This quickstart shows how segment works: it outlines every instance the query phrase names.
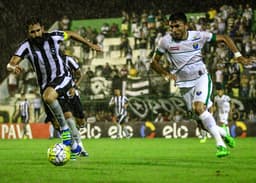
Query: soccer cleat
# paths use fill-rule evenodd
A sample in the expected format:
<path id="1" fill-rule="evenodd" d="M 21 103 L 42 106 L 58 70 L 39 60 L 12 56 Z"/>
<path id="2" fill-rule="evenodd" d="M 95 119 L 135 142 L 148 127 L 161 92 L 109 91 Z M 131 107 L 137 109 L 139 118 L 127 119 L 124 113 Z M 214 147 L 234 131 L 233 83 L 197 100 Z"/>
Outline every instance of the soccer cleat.
<path id="1" fill-rule="evenodd" d="M 227 145 L 232 148 L 234 148 L 236 146 L 234 138 L 230 137 L 232 136 L 226 135 L 228 136 L 224 137 L 224 140 Z"/>
<path id="2" fill-rule="evenodd" d="M 226 156 L 230 154 L 226 147 L 220 146 L 218 146 L 217 149 L 216 156 L 220 158 L 221 157 L 222 157 Z"/>
<path id="3" fill-rule="evenodd" d="M 200 139 L 200 143 L 205 143 L 207 139 L 207 137 L 202 137 L 204 138 Z"/>
<path id="4" fill-rule="evenodd" d="M 88 157 L 89 156 L 88 152 L 84 151 L 83 150 L 80 154 L 80 157 Z"/>
<path id="5" fill-rule="evenodd" d="M 61 138 L 63 142 L 63 144 L 65 144 L 67 146 L 71 146 L 72 141 L 71 136 L 70 130 L 68 129 L 66 130 L 61 131 Z"/>

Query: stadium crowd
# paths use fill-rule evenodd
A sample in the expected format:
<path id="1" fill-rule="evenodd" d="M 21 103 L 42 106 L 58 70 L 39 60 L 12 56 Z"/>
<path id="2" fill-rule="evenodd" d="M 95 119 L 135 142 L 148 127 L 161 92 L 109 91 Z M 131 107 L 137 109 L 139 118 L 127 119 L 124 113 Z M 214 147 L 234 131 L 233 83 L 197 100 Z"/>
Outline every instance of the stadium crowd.
<path id="1" fill-rule="evenodd" d="M 90 65 L 82 66 L 86 68 L 84 81 L 84 93 L 90 93 L 90 86 L 91 78 L 98 75 L 100 69 L 103 78 L 107 80 L 126 80 L 130 73 L 136 73 L 136 76 L 147 76 L 149 69 L 148 64 L 152 55 L 150 54 L 154 49 L 157 42 L 168 30 L 168 15 L 169 13 L 166 9 L 150 4 L 155 7 L 151 9 L 144 9 L 141 11 L 134 11 L 130 9 L 120 11 L 120 9 L 114 11 L 111 16 L 116 16 L 121 14 L 122 20 L 121 25 L 115 23 L 111 25 L 103 24 L 100 30 L 93 29 L 92 27 L 82 27 L 76 31 L 93 42 L 103 47 L 105 38 L 116 37 L 120 38 L 119 48 L 120 54 L 120 59 L 126 59 L 126 65 L 114 65 L 106 62 L 104 66 L 99 66 L 92 69 Z M 252 57 L 256 57 L 256 35 L 253 31 L 253 8 L 250 3 L 245 5 L 237 3 L 233 5 L 224 5 L 216 7 L 212 6 L 208 7 L 204 17 L 189 19 L 189 25 L 191 29 L 200 30 L 207 30 L 214 33 L 227 34 L 233 38 L 243 55 Z M 212 46 L 207 46 L 204 52 L 209 71 L 213 76 L 213 80 L 216 86 L 222 85 L 228 95 L 234 98 L 256 98 L 256 65 L 252 65 L 244 68 L 233 59 L 231 54 L 224 45 L 219 44 Z M 9 30 L 15 30 L 17 25 L 12 24 L 9 20 L 10 18 L 16 22 L 24 22 L 20 19 L 8 11 L 10 8 L 8 4 L 0 1 L 0 8 L 4 14 L 0 15 L 4 25 L 0 30 L 1 44 L 1 48 L 8 46 L 4 49 L 12 50 L 14 46 L 9 44 L 21 39 L 25 35 L 21 35 L 18 31 L 13 37 L 13 31 Z M 29 69 L 18 78 L 14 75 L 9 75 L 8 83 L 11 96 L 17 93 L 25 92 L 28 93 L 35 92 L 37 85 L 33 72 Z M 61 12 L 57 12 L 59 23 L 60 29 L 65 30 L 69 30 L 71 21 L 78 17 L 72 17 L 70 14 L 74 9 L 63 6 Z M 111 121 L 111 112 L 100 110 L 95 113 L 89 111 L 85 111 L 87 117 L 95 116 L 96 121 Z M 93 52 L 88 47 L 84 46 L 82 51 L 88 54 L 83 58 L 78 58 L 80 64 L 86 64 L 90 63 L 90 59 L 103 56 Z M 183 117 L 178 110 L 177 115 L 163 114 L 159 121 L 178 121 Z M 63 48 L 67 54 L 72 54 L 74 43 L 67 44 Z M 255 112 L 251 110 L 249 114 L 244 114 L 244 118 L 250 117 L 253 122 L 256 117 L 252 117 Z M 20 7 L 17 13 L 24 16 L 27 13 Z M 91 12 L 87 12 L 87 17 L 93 17 L 93 12 L 97 12 L 94 7 Z M 49 17 L 49 15 L 43 14 L 53 22 L 57 17 Z M 133 50 L 140 50 L 139 55 L 133 55 Z M 94 6 L 93 1 L 89 1 L 88 6 Z M 52 0 L 50 6 L 58 6 Z M 101 17 L 103 13 L 99 12 L 95 17 Z M 130 44 L 129 38 L 133 39 L 133 45 Z M 165 64 L 167 69 L 172 66 Z M 3 56 L 5 59 L 11 55 Z M 22 24 L 18 24 L 20 29 Z M 6 50 L 6 54 L 10 53 Z M 167 63 L 165 59 L 163 63 Z"/>

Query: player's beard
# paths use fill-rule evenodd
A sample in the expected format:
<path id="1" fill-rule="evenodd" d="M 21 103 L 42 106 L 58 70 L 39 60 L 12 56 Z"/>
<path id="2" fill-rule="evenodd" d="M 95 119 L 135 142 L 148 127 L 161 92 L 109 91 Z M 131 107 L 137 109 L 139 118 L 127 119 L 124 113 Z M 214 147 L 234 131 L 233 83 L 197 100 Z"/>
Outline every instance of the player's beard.
<path id="1" fill-rule="evenodd" d="M 33 44 L 34 44 L 39 47 L 42 47 L 44 42 L 44 38 L 42 37 L 36 37 L 32 39 Z"/>

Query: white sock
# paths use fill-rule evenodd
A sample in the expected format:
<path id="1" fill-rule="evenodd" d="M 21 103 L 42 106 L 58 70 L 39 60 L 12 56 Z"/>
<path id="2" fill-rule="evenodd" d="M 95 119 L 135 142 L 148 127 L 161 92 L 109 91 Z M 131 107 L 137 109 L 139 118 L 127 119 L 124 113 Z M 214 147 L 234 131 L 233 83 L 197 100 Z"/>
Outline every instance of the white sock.
<path id="1" fill-rule="evenodd" d="M 202 129 L 201 128 L 201 133 L 202 139 L 207 137 L 207 131 L 206 131 Z"/>
<path id="2" fill-rule="evenodd" d="M 227 134 L 226 130 L 219 126 L 217 126 L 218 128 L 218 130 L 221 136 L 223 137 L 227 136 Z"/>
<path id="3" fill-rule="evenodd" d="M 68 128 L 68 126 L 64 117 L 64 115 L 61 107 L 58 101 L 56 100 L 55 100 L 50 104 L 48 104 L 49 107 L 52 112 L 57 120 L 60 126 L 60 129 L 63 130 L 67 130 Z"/>
<path id="4" fill-rule="evenodd" d="M 50 138 L 53 138 L 54 136 L 54 128 L 52 124 L 50 124 L 49 128 Z"/>
<path id="5" fill-rule="evenodd" d="M 78 143 L 82 150 L 82 151 L 86 151 L 81 140 L 78 142 Z"/>
<path id="6" fill-rule="evenodd" d="M 71 117 L 67 119 L 66 120 L 66 121 L 71 131 L 72 138 L 75 140 L 79 141 L 80 137 L 80 134 L 76 126 L 74 119 Z"/>
<path id="7" fill-rule="evenodd" d="M 221 136 L 218 128 L 216 124 L 215 120 L 211 114 L 207 111 L 205 111 L 198 117 L 201 119 L 204 126 L 212 135 L 215 139 L 216 143 L 217 146 L 221 146 L 226 147 L 226 146 Z"/>
<path id="8" fill-rule="evenodd" d="M 76 150 L 78 146 L 77 142 L 75 141 L 73 141 L 73 143 L 71 147 L 72 150 Z"/>

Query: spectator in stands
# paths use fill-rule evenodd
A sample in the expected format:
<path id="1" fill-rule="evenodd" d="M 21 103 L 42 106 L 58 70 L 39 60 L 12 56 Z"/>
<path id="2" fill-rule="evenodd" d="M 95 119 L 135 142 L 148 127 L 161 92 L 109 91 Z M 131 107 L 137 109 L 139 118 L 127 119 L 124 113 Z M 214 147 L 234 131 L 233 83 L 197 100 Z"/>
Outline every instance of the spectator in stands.
<path id="1" fill-rule="evenodd" d="M 105 36 L 103 37 L 109 37 L 110 27 L 108 23 L 104 23 L 100 29 L 102 34 Z"/>
<path id="2" fill-rule="evenodd" d="M 122 12 L 122 16 L 121 29 L 121 33 L 124 34 L 128 34 L 129 28 L 129 23 L 130 19 L 129 21 L 129 16 L 127 12 L 123 10 Z"/>
<path id="3" fill-rule="evenodd" d="M 123 80 L 126 80 L 128 75 L 128 67 L 125 63 L 124 66 L 123 64 L 120 71 L 120 75 Z"/>
<path id="4" fill-rule="evenodd" d="M 105 79 L 110 79 L 111 74 L 112 70 L 112 69 L 109 63 L 107 62 L 106 62 L 103 68 L 102 73 L 103 77 L 107 78 Z"/>
<path id="5" fill-rule="evenodd" d="M 142 24 L 147 23 L 148 14 L 146 9 L 145 8 L 142 12 L 140 19 L 142 21 L 140 23 Z"/>
<path id="6" fill-rule="evenodd" d="M 142 29 L 139 23 L 137 21 L 137 25 L 133 30 L 132 34 L 134 38 L 134 49 L 138 49 L 139 47 L 139 42 L 141 38 L 141 29 Z"/>
<path id="7" fill-rule="evenodd" d="M 69 30 L 70 30 L 71 21 L 69 17 L 66 15 L 64 15 L 59 22 L 59 29 L 64 31 Z"/>
<path id="8" fill-rule="evenodd" d="M 131 18 L 130 22 L 131 20 L 131 34 L 134 34 L 135 31 L 139 25 L 139 19 L 138 15 L 134 12 L 132 12 Z"/>
<path id="9" fill-rule="evenodd" d="M 112 23 L 112 25 L 110 27 L 110 34 L 109 32 L 110 36 L 111 37 L 116 37 L 120 35 L 118 34 L 120 34 L 118 25 L 116 23 Z"/>
<path id="10" fill-rule="evenodd" d="M 241 71 L 240 68 L 240 64 L 234 59 L 232 59 L 231 62 L 231 64 L 229 64 L 228 69 L 229 77 L 227 83 L 228 93 L 232 95 L 231 96 L 235 97 L 239 97 L 240 90 L 239 92 L 240 86 L 240 75 Z"/>
<path id="11" fill-rule="evenodd" d="M 218 64 L 215 72 L 215 86 L 216 88 L 224 86 L 223 85 L 223 69 L 221 64 Z"/>
<path id="12" fill-rule="evenodd" d="M 15 93 L 16 94 L 18 87 L 18 76 L 14 73 L 11 72 L 8 77 L 7 80 L 8 90 L 10 97 L 14 97 Z"/>
<path id="13" fill-rule="evenodd" d="M 175 112 L 172 118 L 173 122 L 180 123 L 178 122 L 182 122 L 183 116 L 181 111 L 179 110 L 175 110 Z"/>
<path id="14" fill-rule="evenodd" d="M 147 23 L 148 29 L 155 28 L 155 21 L 156 23 L 154 12 L 153 14 L 153 10 L 150 10 L 148 15 L 147 18 Z"/>
<path id="15" fill-rule="evenodd" d="M 155 19 L 156 24 L 155 25 L 156 29 L 160 27 L 166 20 L 165 15 L 163 14 L 161 9 L 158 9 L 156 14 Z"/>
<path id="16" fill-rule="evenodd" d="M 128 34 L 126 33 L 122 33 L 120 40 L 120 58 L 122 58 L 123 57 L 125 52 L 128 48 L 129 47 L 129 43 Z"/>
<path id="17" fill-rule="evenodd" d="M 158 113 L 155 119 L 154 118 L 154 123 L 160 123 L 164 122 L 164 119 L 162 113 Z"/>
<path id="18" fill-rule="evenodd" d="M 104 50 L 103 45 L 104 47 L 104 43 L 105 35 L 102 31 L 96 36 L 96 41 L 98 46 L 103 50 Z M 98 57 L 103 58 L 103 52 L 96 52 L 97 56 L 97 58 L 100 58 Z"/>
<path id="19" fill-rule="evenodd" d="M 92 71 L 90 66 L 88 66 L 86 71 L 85 74 L 86 78 L 89 80 L 95 76 L 93 75 L 95 75 L 93 71 Z"/>
<path id="20" fill-rule="evenodd" d="M 255 124 L 256 120 L 256 116 L 255 113 L 252 109 L 249 111 L 248 118 L 249 123 L 250 122 L 254 122 Z"/>
<path id="21" fill-rule="evenodd" d="M 129 69 L 132 65 L 133 67 L 133 61 L 132 63 L 133 55 L 133 51 L 129 43 L 128 46 L 126 50 L 125 51 L 126 64 L 128 67 Z"/>
<path id="22" fill-rule="evenodd" d="M 38 122 L 41 110 L 41 107 L 42 103 L 40 94 L 36 92 L 35 94 L 35 98 L 33 100 L 34 116 L 34 122 Z"/>
<path id="23" fill-rule="evenodd" d="M 249 98 L 255 98 L 256 96 L 256 84 L 255 75 L 253 74 L 250 75 L 249 84 L 249 95 L 248 93 Z"/>
<path id="24" fill-rule="evenodd" d="M 119 69 L 118 70 L 117 65 L 113 65 L 112 72 L 112 74 L 113 72 L 115 76 L 116 75 L 120 74 Z"/>
<path id="25" fill-rule="evenodd" d="M 143 31 L 147 28 L 143 29 L 142 27 L 141 32 L 141 38 L 139 44 L 140 54 L 142 59 L 145 59 L 147 56 L 147 51 L 148 41 L 147 32 L 145 31 Z"/>
<path id="26" fill-rule="evenodd" d="M 246 74 L 244 74 L 241 76 L 240 83 L 240 97 L 248 97 L 249 91 L 249 79 Z"/>

